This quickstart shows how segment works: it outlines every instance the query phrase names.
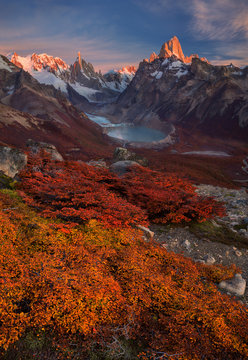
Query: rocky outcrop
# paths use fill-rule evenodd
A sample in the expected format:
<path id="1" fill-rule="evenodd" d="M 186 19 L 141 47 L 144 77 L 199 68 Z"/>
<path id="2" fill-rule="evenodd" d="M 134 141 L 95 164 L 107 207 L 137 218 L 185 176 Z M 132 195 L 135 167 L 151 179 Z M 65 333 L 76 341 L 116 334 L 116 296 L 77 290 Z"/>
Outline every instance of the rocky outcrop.
<path id="1" fill-rule="evenodd" d="M 26 144 L 30 151 L 34 154 L 38 154 L 42 150 L 51 155 L 51 159 L 57 161 L 62 161 L 64 160 L 62 156 L 58 151 L 54 145 L 43 142 L 37 142 L 29 138 Z"/>
<path id="2" fill-rule="evenodd" d="M 218 219 L 218 222 L 228 227 L 235 233 L 248 237 L 248 218 L 247 214 L 248 204 L 248 193 L 244 188 L 239 190 L 220 187 L 209 185 L 202 185 L 197 186 L 196 192 L 201 196 L 209 197 L 213 197 L 217 200 L 225 204 L 226 214 L 223 218 Z"/>
<path id="3" fill-rule="evenodd" d="M 20 150 L 4 146 L 0 146 L 0 171 L 1 171 L 6 175 L 12 178 L 14 178 L 18 173 L 21 170 L 26 166 L 27 162 L 27 155 L 21 151 Z"/>
<path id="4" fill-rule="evenodd" d="M 114 162 L 130 160 L 136 162 L 142 166 L 147 166 L 148 164 L 148 160 L 145 158 L 141 156 L 140 156 L 133 152 L 128 150 L 128 149 L 120 147 L 117 147 L 114 152 L 114 154 L 113 158 Z"/>

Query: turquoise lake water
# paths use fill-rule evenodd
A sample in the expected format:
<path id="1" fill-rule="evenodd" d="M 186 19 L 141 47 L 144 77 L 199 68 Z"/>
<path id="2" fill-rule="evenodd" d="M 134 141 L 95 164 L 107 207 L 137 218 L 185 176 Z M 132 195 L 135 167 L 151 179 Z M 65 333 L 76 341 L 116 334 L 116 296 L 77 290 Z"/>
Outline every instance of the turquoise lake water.
<path id="1" fill-rule="evenodd" d="M 158 141 L 164 139 L 166 135 L 162 132 L 158 130 L 153 129 L 142 126 L 134 126 L 127 124 L 113 124 L 106 118 L 102 116 L 93 115 L 91 114 L 87 114 L 88 117 L 99 125 L 103 127 L 108 128 L 107 133 L 109 136 L 118 139 L 129 142 L 149 142 Z"/>

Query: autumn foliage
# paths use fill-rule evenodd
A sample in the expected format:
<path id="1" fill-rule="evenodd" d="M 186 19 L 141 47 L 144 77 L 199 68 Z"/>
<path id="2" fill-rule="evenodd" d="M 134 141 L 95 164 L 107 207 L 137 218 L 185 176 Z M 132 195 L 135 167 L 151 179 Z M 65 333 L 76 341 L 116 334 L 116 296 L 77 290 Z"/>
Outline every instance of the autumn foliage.
<path id="1" fill-rule="evenodd" d="M 209 198 L 200 198 L 191 184 L 174 176 L 166 177 L 160 173 L 139 167 L 120 178 L 105 169 L 98 169 L 79 162 L 54 162 L 45 156 L 41 158 L 30 158 L 27 169 L 22 172 L 19 195 L 12 190 L 1 190 L 0 198 L 0 357 L 4 359 L 42 359 L 46 360 L 69 359 L 140 359 L 144 360 L 173 358 L 179 360 L 217 359 L 230 360 L 248 358 L 248 312 L 246 307 L 218 291 L 216 285 L 219 281 L 232 277 L 237 270 L 234 266 L 227 268 L 219 265 L 209 266 L 196 263 L 179 255 L 167 251 L 154 242 L 144 240 L 140 231 L 133 227 L 137 224 L 145 224 L 149 221 L 157 223 L 200 221 L 224 213 L 222 205 Z"/>
<path id="2" fill-rule="evenodd" d="M 0 193 L 0 338 L 0 348 L 3 359 L 125 359 L 128 353 L 129 359 L 154 359 L 164 354 L 160 359 L 168 359 L 170 355 L 179 354 L 171 358 L 187 360 L 192 359 L 241 359 L 248 358 L 248 312 L 245 306 L 218 292 L 215 282 L 233 276 L 235 268 L 197 264 L 181 256 L 169 252 L 152 242 L 145 242 L 138 231 L 133 229 L 116 229 L 103 227 L 96 220 L 92 220 L 86 225 L 81 225 L 73 228 L 67 233 L 60 231 L 52 220 L 39 217 L 36 212 L 32 212 L 13 192 Z"/>
<path id="3" fill-rule="evenodd" d="M 210 198 L 200 198 L 195 192 L 195 188 L 187 181 L 174 176 L 167 177 L 163 174 L 141 167 L 137 167 L 121 179 L 106 169 L 95 168 L 84 163 L 74 162 L 55 162 L 46 157 L 41 158 L 30 158 L 28 166 L 22 174 L 22 196 L 27 203 L 39 210 L 46 216 L 65 220 L 71 223 L 81 224 L 93 218 L 108 226 L 129 226 L 137 224 L 147 224 L 147 220 L 156 223 L 165 223 L 170 222 L 179 223 L 194 220 L 203 221 L 216 215 L 223 216 L 224 212 L 222 205 Z"/>

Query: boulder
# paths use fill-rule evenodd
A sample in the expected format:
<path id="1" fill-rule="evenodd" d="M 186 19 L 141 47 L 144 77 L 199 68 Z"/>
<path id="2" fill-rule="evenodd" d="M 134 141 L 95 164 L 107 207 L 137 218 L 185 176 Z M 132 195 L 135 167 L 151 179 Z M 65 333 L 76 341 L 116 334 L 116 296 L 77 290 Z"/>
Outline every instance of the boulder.
<path id="1" fill-rule="evenodd" d="M 110 167 L 110 171 L 111 171 L 119 176 L 121 176 L 125 174 L 130 171 L 133 167 L 141 165 L 134 161 L 126 160 L 128 161 L 120 161 L 113 163 Z"/>
<path id="2" fill-rule="evenodd" d="M 0 146 L 0 171 L 1 171 L 6 175 L 12 178 L 16 176 L 20 170 L 21 170 L 26 166 L 27 162 L 27 155 L 21 151 L 20 150 L 4 146 Z"/>
<path id="3" fill-rule="evenodd" d="M 143 166 L 147 166 L 148 164 L 148 160 L 144 157 L 142 157 L 135 153 L 128 150 L 128 149 L 120 147 L 117 147 L 114 152 L 114 154 L 113 158 L 114 162 L 121 161 L 128 161 L 126 160 L 135 161 L 138 163 Z"/>
<path id="4" fill-rule="evenodd" d="M 203 259 L 207 265 L 211 265 L 215 263 L 216 261 L 214 257 L 208 254 L 204 256 Z"/>
<path id="5" fill-rule="evenodd" d="M 85 164 L 92 166 L 102 168 L 108 168 L 107 164 L 106 163 L 103 159 L 98 159 L 100 160 L 91 160 Z"/>
<path id="6" fill-rule="evenodd" d="M 58 151 L 54 145 L 52 144 L 47 143 L 43 142 L 37 142 L 29 138 L 26 144 L 26 145 L 30 150 L 33 154 L 37 154 L 42 150 L 43 150 L 49 154 L 51 154 L 51 159 L 54 160 L 58 161 L 62 161 L 64 160 L 62 156 Z"/>
<path id="7" fill-rule="evenodd" d="M 240 274 L 235 274 L 235 275 L 232 279 L 223 281 L 222 280 L 219 284 L 219 288 L 224 290 L 232 294 L 237 296 L 241 296 L 244 295 L 246 288 L 246 280 L 242 278 L 242 275 Z"/>

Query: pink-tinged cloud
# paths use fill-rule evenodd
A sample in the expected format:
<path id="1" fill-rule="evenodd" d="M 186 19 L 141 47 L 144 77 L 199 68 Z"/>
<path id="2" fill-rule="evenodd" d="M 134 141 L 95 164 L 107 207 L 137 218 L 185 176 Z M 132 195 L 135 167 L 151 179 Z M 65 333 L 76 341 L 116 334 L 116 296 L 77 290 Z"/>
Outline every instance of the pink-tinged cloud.
<path id="1" fill-rule="evenodd" d="M 193 6 L 192 10 L 193 18 L 192 26 L 193 28 L 193 33 L 196 37 L 205 38 L 213 40 L 222 40 L 227 41 L 239 36 L 248 39 L 248 0 L 193 0 L 192 4 Z"/>

